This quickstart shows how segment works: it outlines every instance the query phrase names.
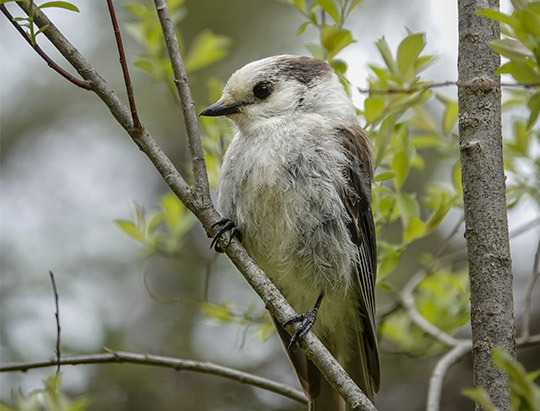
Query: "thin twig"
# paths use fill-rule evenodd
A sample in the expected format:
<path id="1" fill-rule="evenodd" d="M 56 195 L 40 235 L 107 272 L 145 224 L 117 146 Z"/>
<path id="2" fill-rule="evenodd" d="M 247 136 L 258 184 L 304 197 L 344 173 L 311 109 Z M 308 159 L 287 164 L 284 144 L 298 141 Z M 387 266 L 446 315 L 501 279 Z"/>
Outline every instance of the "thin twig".
<path id="1" fill-rule="evenodd" d="M 438 411 L 440 407 L 440 401 L 444 379 L 450 367 L 458 362 L 462 358 L 470 352 L 472 348 L 472 340 L 468 339 L 469 340 L 460 340 L 460 343 L 454 347 L 440 358 L 433 370 L 430 378 L 428 392 L 426 411 Z M 522 337 L 518 338 L 516 342 L 517 348 L 525 348 L 540 345 L 540 334 L 538 335 L 529 336 L 526 338 Z"/>
<path id="2" fill-rule="evenodd" d="M 62 359 L 60 363 L 64 365 L 94 364 L 115 363 L 119 364 L 124 363 L 128 363 L 167 368 L 171 368 L 177 371 L 191 371 L 201 373 L 216 375 L 267 390 L 294 400 L 307 405 L 307 400 L 302 392 L 286 385 L 251 374 L 215 364 L 211 363 L 146 354 L 107 350 L 107 353 L 76 356 Z M 47 360 L 24 363 L 13 363 L 0 366 L 0 372 L 26 371 L 32 369 L 48 367 L 56 365 L 56 360 Z"/>
<path id="3" fill-rule="evenodd" d="M 532 272 L 527 283 L 525 290 L 526 290 L 526 294 L 524 299 L 521 326 L 521 337 L 526 338 L 529 336 L 530 330 L 530 315 L 532 296 L 533 291 L 535 283 L 540 276 L 540 240 L 539 240 L 534 260 Z"/>
<path id="4" fill-rule="evenodd" d="M 131 81 L 126 57 L 119 27 L 114 7 L 112 0 L 107 0 L 107 3 L 114 31 L 117 47 L 119 54 L 119 58 L 122 69 L 124 80 L 134 127 L 140 130 L 141 124 L 138 115 L 135 102 L 132 82 Z"/>
<path id="5" fill-rule="evenodd" d="M 57 376 L 60 372 L 61 358 L 61 331 L 59 309 L 59 299 L 55 280 L 53 272 L 49 270 L 49 274 L 51 279 L 53 290 L 55 302 L 55 315 L 57 332 L 56 339 L 56 354 L 57 370 L 56 369 Z"/>
<path id="6" fill-rule="evenodd" d="M 472 343 L 470 340 L 462 342 L 454 347 L 443 356 L 439 360 L 435 366 L 430 377 L 429 384 L 426 411 L 438 411 L 440 406 L 440 401 L 442 390 L 443 382 L 450 367 L 459 361 L 463 357 L 471 351 L 472 347 Z"/>
<path id="7" fill-rule="evenodd" d="M 6 17 L 15 28 L 23 37 L 27 42 L 36 52 L 47 64 L 51 68 L 63 77 L 75 85 L 86 90 L 90 90 L 90 85 L 85 81 L 76 78 L 57 64 L 36 44 L 32 44 L 32 42 L 28 36 L 17 22 L 13 20 L 13 16 L 9 12 L 4 4 L 0 5 L 0 9 Z"/>
<path id="8" fill-rule="evenodd" d="M 358 92 L 364 94 L 408 94 L 435 88 L 453 86 L 474 88 L 489 89 L 499 89 L 503 87 L 514 88 L 532 88 L 539 87 L 540 83 L 523 84 L 519 83 L 504 83 L 481 81 L 474 81 L 470 82 L 464 81 L 447 81 L 443 82 L 439 82 L 427 84 L 420 86 L 404 88 L 391 88 L 383 89 L 361 88 L 357 88 Z"/>
<path id="9" fill-rule="evenodd" d="M 406 296 L 399 294 L 401 303 L 407 313 L 415 325 L 422 329 L 426 333 L 443 344 L 450 347 L 455 347 L 463 343 L 464 340 L 456 339 L 438 327 L 426 320 L 417 310 L 414 304 L 414 300 L 411 294 L 405 295 Z"/>
<path id="10" fill-rule="evenodd" d="M 516 228 L 511 230 L 510 234 L 510 238 L 514 238 L 519 236 L 524 233 L 534 228 L 535 227 L 540 225 L 540 217 L 536 217 L 530 221 L 524 223 L 518 227 Z"/>
<path id="11" fill-rule="evenodd" d="M 158 16 L 162 29 L 174 75 L 174 80 L 181 103 L 193 165 L 194 181 L 194 188 L 197 193 L 197 197 L 205 205 L 211 202 L 209 186 L 204 153 L 201 140 L 197 115 L 188 80 L 173 22 L 167 4 L 166 0 L 154 0 Z"/>

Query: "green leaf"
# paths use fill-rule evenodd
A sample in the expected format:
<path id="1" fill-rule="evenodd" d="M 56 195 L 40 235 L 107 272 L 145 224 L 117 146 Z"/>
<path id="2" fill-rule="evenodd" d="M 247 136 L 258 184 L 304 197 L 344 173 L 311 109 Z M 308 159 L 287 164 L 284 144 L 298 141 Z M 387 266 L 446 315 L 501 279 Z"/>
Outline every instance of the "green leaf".
<path id="1" fill-rule="evenodd" d="M 181 221 L 185 213 L 184 205 L 179 201 L 177 197 L 172 194 L 164 195 L 160 200 L 160 204 L 164 212 L 165 219 L 172 233 L 178 234 L 181 226 Z"/>
<path id="2" fill-rule="evenodd" d="M 524 156 L 527 156 L 529 147 L 530 139 L 530 132 L 523 122 L 517 121 L 513 124 L 514 134 L 513 132 L 514 139 L 514 143 L 511 147 Z"/>
<path id="3" fill-rule="evenodd" d="M 211 30 L 204 30 L 195 37 L 190 46 L 185 61 L 186 72 L 190 73 L 208 66 L 225 57 L 231 44 L 231 40 L 226 36 L 214 34 Z"/>
<path id="4" fill-rule="evenodd" d="M 416 148 L 422 149 L 423 148 L 428 148 L 437 147 L 441 145 L 441 138 L 436 134 L 419 134 L 411 137 L 411 145 Z"/>
<path id="5" fill-rule="evenodd" d="M 534 124 L 538 118 L 540 110 L 540 92 L 537 92 L 533 95 L 532 95 L 527 104 L 531 112 L 529 119 L 527 123 L 527 128 L 531 128 Z"/>
<path id="6" fill-rule="evenodd" d="M 345 29 L 341 29 L 336 26 L 325 25 L 321 27 L 321 36 L 320 34 L 321 43 L 327 51 L 326 59 L 330 60 L 336 55 L 344 48 L 349 45 L 353 42 L 353 38 L 351 32 Z"/>
<path id="7" fill-rule="evenodd" d="M 398 70 L 400 75 L 407 78 L 412 78 L 414 75 L 414 65 L 418 57 L 424 48 L 425 46 L 425 37 L 424 33 L 416 33 L 408 36 L 402 41 L 398 47 L 397 58 Z"/>
<path id="8" fill-rule="evenodd" d="M 36 9 L 49 8 L 53 7 L 56 8 L 60 8 L 76 12 L 79 12 L 79 9 L 74 5 L 68 2 L 62 1 L 50 1 L 52 2 L 47 2 L 37 7 Z"/>
<path id="9" fill-rule="evenodd" d="M 262 340 L 262 341 L 266 341 L 275 331 L 275 328 L 271 322 L 266 322 L 256 330 L 256 336 Z"/>
<path id="10" fill-rule="evenodd" d="M 380 97 L 368 97 L 364 102 L 364 115 L 367 123 L 371 123 L 375 121 L 380 115 L 383 111 L 385 107 L 385 101 Z"/>
<path id="11" fill-rule="evenodd" d="M 130 237 L 139 242 L 145 242 L 146 238 L 145 233 L 140 230 L 132 221 L 126 220 L 116 220 L 115 222 L 118 227 L 126 234 Z"/>
<path id="12" fill-rule="evenodd" d="M 466 389 L 462 391 L 463 395 L 471 399 L 480 405 L 484 411 L 497 411 L 497 409 L 492 402 L 487 392 L 484 387 L 480 386 L 474 389 Z"/>
<path id="13" fill-rule="evenodd" d="M 375 147 L 376 151 L 375 158 L 375 169 L 380 165 L 384 158 L 387 150 L 388 144 L 390 142 L 392 134 L 394 128 L 395 118 L 391 115 L 387 117 L 383 121 L 377 134 L 375 141 Z"/>
<path id="14" fill-rule="evenodd" d="M 225 322 L 229 322 L 233 321 L 234 317 L 231 312 L 230 308 L 225 304 L 219 305 L 208 303 L 200 303 L 201 311 L 209 317 Z"/>
<path id="15" fill-rule="evenodd" d="M 413 216 L 409 221 L 409 222 L 403 233 L 403 240 L 405 244 L 409 244 L 416 239 L 423 236 L 426 232 L 426 226 L 423 221 Z"/>
<path id="16" fill-rule="evenodd" d="M 297 8 L 302 12 L 305 12 L 305 0 L 294 0 L 294 3 Z"/>
<path id="17" fill-rule="evenodd" d="M 457 193 L 462 193 L 462 189 L 461 166 L 459 159 L 458 160 L 454 165 L 452 169 L 452 182 L 455 189 Z"/>
<path id="18" fill-rule="evenodd" d="M 439 206 L 431 215 L 428 219 L 426 225 L 426 233 L 428 234 L 434 231 L 438 227 L 450 210 L 455 202 L 454 200 L 448 198 L 447 192 L 442 191 L 441 193 Z"/>
<path id="19" fill-rule="evenodd" d="M 387 292 L 393 292 L 396 290 L 394 286 L 390 283 L 386 281 L 381 281 L 376 284 L 382 289 Z"/>
<path id="20" fill-rule="evenodd" d="M 43 26 L 36 32 L 35 31 L 35 36 L 36 36 L 41 33 L 45 31 L 49 26 L 48 24 Z"/>
<path id="21" fill-rule="evenodd" d="M 400 192 L 397 196 L 397 204 L 403 224 L 406 228 L 409 224 L 409 221 L 414 218 L 419 218 L 419 206 L 417 200 L 409 194 L 404 192 Z"/>
<path id="22" fill-rule="evenodd" d="M 504 64 L 495 72 L 498 74 L 511 74 L 514 78 L 514 79 L 520 83 L 527 84 L 531 84 L 540 83 L 540 76 L 534 68 L 534 64 L 530 62 L 526 61 L 518 61 L 514 60 Z"/>
<path id="23" fill-rule="evenodd" d="M 310 52 L 313 57 L 324 60 L 325 58 L 325 48 L 318 44 L 307 44 L 309 45 L 305 45 L 306 49 Z"/>
<path id="24" fill-rule="evenodd" d="M 375 44 L 385 63 L 392 73 L 398 73 L 397 65 L 392 55 L 384 36 L 375 42 Z"/>
<path id="25" fill-rule="evenodd" d="M 432 55 L 425 55 L 427 56 L 422 56 L 417 59 L 414 64 L 414 73 L 418 73 L 424 70 L 433 64 L 437 59 L 437 57 Z"/>
<path id="26" fill-rule="evenodd" d="M 402 186 L 406 179 L 409 173 L 411 165 L 411 161 L 409 153 L 405 151 L 401 151 L 395 155 L 392 164 L 392 169 L 395 174 L 394 183 L 395 187 L 399 190 Z"/>
<path id="27" fill-rule="evenodd" d="M 340 59 L 333 59 L 330 63 L 335 72 L 339 74 L 344 75 L 346 72 L 348 68 L 346 62 Z"/>
<path id="28" fill-rule="evenodd" d="M 401 253 L 397 252 L 392 252 L 386 254 L 382 259 L 379 266 L 377 274 L 377 284 L 381 282 L 385 278 L 393 272 L 398 265 L 400 261 L 401 257 Z"/>
<path id="29" fill-rule="evenodd" d="M 327 12 L 338 25 L 341 23 L 341 16 L 337 5 L 331 0 L 316 0 L 316 3 L 326 12 Z"/>
<path id="30" fill-rule="evenodd" d="M 309 21 L 305 21 L 307 22 L 302 23 L 299 27 L 297 31 L 297 35 L 299 36 L 302 35 L 309 26 L 311 23 Z"/>
<path id="31" fill-rule="evenodd" d="M 492 49 L 501 55 L 508 58 L 512 60 L 523 60 L 534 57 L 533 53 L 519 41 L 514 39 L 506 38 L 505 39 L 495 40 L 488 42 Z"/>
<path id="32" fill-rule="evenodd" d="M 353 0 L 353 1 L 350 6 L 348 10 L 347 11 L 345 16 L 348 17 L 350 14 L 363 0 Z"/>
<path id="33" fill-rule="evenodd" d="M 458 116 L 458 102 L 450 102 L 446 104 L 446 109 L 443 116 L 442 128 L 444 133 L 447 135 L 451 133 L 454 127 L 457 122 Z"/>
<path id="34" fill-rule="evenodd" d="M 391 179 L 395 176 L 395 172 L 391 171 L 386 171 L 388 172 L 383 172 L 379 174 L 378 174 L 374 177 L 374 181 L 377 182 L 383 181 Z"/>
<path id="35" fill-rule="evenodd" d="M 151 234 L 155 232 L 159 226 L 166 222 L 165 215 L 162 213 L 157 213 L 152 217 L 148 223 L 147 230 L 148 233 Z"/>
<path id="36" fill-rule="evenodd" d="M 491 19 L 503 23 L 507 24 L 514 28 L 520 28 L 521 26 L 520 22 L 516 17 L 502 13 L 496 10 L 490 9 L 485 9 L 481 10 L 476 10 L 474 13 Z"/>

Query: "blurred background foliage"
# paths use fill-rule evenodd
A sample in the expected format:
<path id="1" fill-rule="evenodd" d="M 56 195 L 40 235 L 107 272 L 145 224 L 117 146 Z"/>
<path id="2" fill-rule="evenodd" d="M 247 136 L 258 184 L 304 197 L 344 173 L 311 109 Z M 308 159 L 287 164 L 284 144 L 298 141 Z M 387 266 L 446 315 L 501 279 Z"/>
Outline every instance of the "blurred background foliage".
<path id="1" fill-rule="evenodd" d="M 46 272 L 53 268 L 59 285 L 64 355 L 97 352 L 104 347 L 213 361 L 298 386 L 261 303 L 225 258 L 217 258 L 197 221 L 172 194 L 96 100 L 63 83 L 30 52 L 2 20 L 2 45 L 11 61 L 2 63 L 4 72 L 14 77 L 14 86 L 2 86 L 2 244 L 1 335 L 2 362 L 40 359 L 53 354 L 55 335 L 53 299 Z M 233 70 L 254 59 L 281 53 L 307 54 L 329 61 L 356 104 L 361 122 L 373 142 L 376 168 L 373 210 L 377 227 L 379 268 L 377 298 L 383 381 L 377 404 L 379 410 L 392 409 L 405 392 L 409 403 L 400 402 L 400 410 L 423 409 L 430 369 L 445 347 L 416 327 L 399 303 L 399 290 L 412 285 L 415 307 L 428 321 L 455 337 L 469 337 L 469 303 L 464 243 L 457 126 L 458 115 L 455 89 L 425 89 L 431 82 L 455 79 L 455 48 L 449 57 L 433 16 L 445 12 L 420 0 L 408 5 L 393 1 L 357 0 L 228 0 L 169 0 L 171 10 L 197 106 L 201 109 L 218 99 L 225 81 Z M 278 396 L 216 377 L 123 365 L 63 367 L 62 387 L 69 396 L 85 395 L 58 409 L 173 410 L 301 410 L 303 406 Z M 505 148 L 511 231 L 521 234 L 512 239 L 517 317 L 521 313 L 524 287 L 531 270 L 539 234 L 540 182 L 540 133 L 535 125 L 540 105 L 538 90 L 505 90 Z M 125 1 L 119 11 L 135 80 L 135 94 L 142 120 L 189 180 L 190 161 L 172 75 L 152 1 Z M 486 11 L 483 15 L 503 22 L 505 38 L 491 45 L 507 59 L 500 71 L 521 82 L 534 82 L 538 75 L 540 34 L 531 20 L 540 19 L 539 8 L 517 0 L 507 14 Z M 59 11 L 57 17 L 70 37 L 120 93 L 123 88 L 105 5 L 74 0 L 81 13 L 75 18 Z M 17 390 L 10 401 L 15 408 L 33 410 L 53 395 L 51 379 L 41 391 L 47 371 L 32 371 L 27 374 L 2 374 L 2 400 L 10 399 L 9 389 Z M 203 117 L 201 123 L 211 185 L 215 189 L 222 157 L 234 131 L 226 120 Z M 445 385 L 442 410 L 474 406 L 459 390 L 471 386 L 470 357 L 452 368 Z M 538 347 L 521 350 L 518 357 L 529 371 L 540 367 Z M 533 294 L 532 333 L 540 332 L 538 288 Z M 417 91 L 406 93 L 380 93 L 386 89 L 409 88 Z M 455 32 L 458 23 L 454 18 L 443 29 Z M 438 38 L 438 49 L 429 46 L 431 32 Z M 17 78 L 15 71 L 22 64 L 26 76 Z M 481 393 L 468 392 L 471 399 L 484 400 Z M 21 97 L 32 92 L 32 102 Z M 359 85 L 370 91 L 358 93 Z M 85 33 L 94 33 L 90 43 Z M 41 104 L 44 95 L 51 104 Z"/>

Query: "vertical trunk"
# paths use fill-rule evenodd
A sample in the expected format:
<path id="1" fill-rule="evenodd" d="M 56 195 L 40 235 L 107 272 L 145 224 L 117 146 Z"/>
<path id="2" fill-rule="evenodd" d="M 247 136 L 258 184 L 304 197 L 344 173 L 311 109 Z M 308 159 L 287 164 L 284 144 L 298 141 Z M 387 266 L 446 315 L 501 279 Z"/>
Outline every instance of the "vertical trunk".
<path id="1" fill-rule="evenodd" d="M 511 261 L 509 243 L 505 191 L 505 178 L 503 166 L 501 122 L 501 90 L 494 88 L 487 89 L 466 87 L 459 87 L 459 126 L 465 218 L 471 293 L 471 314 L 473 345 L 473 364 L 474 386 L 482 385 L 500 410 L 510 410 L 510 402 L 506 376 L 494 366 L 491 355 L 493 346 L 500 346 L 515 357 L 514 324 Z M 499 10 L 499 0 L 458 0 L 459 14 L 459 80 L 466 82 L 482 81 L 491 82 L 501 82 L 494 73 L 500 65 L 500 57 L 490 49 L 487 42 L 500 37 L 499 23 L 474 14 L 475 10 L 488 7 Z"/>

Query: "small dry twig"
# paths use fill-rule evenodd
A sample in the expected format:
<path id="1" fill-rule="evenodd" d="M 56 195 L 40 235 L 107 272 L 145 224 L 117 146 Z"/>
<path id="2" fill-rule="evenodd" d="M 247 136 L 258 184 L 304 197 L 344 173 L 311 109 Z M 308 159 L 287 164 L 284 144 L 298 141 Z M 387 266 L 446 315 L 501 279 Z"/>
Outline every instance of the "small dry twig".
<path id="1" fill-rule="evenodd" d="M 57 288 L 53 272 L 49 270 L 49 274 L 51 279 L 54 295 L 55 303 L 55 315 L 57 331 L 56 340 L 56 347 L 55 351 L 56 355 L 57 368 L 56 373 L 58 374 L 60 373 L 61 357 L 61 331 L 59 309 L 59 299 L 58 295 Z"/>

